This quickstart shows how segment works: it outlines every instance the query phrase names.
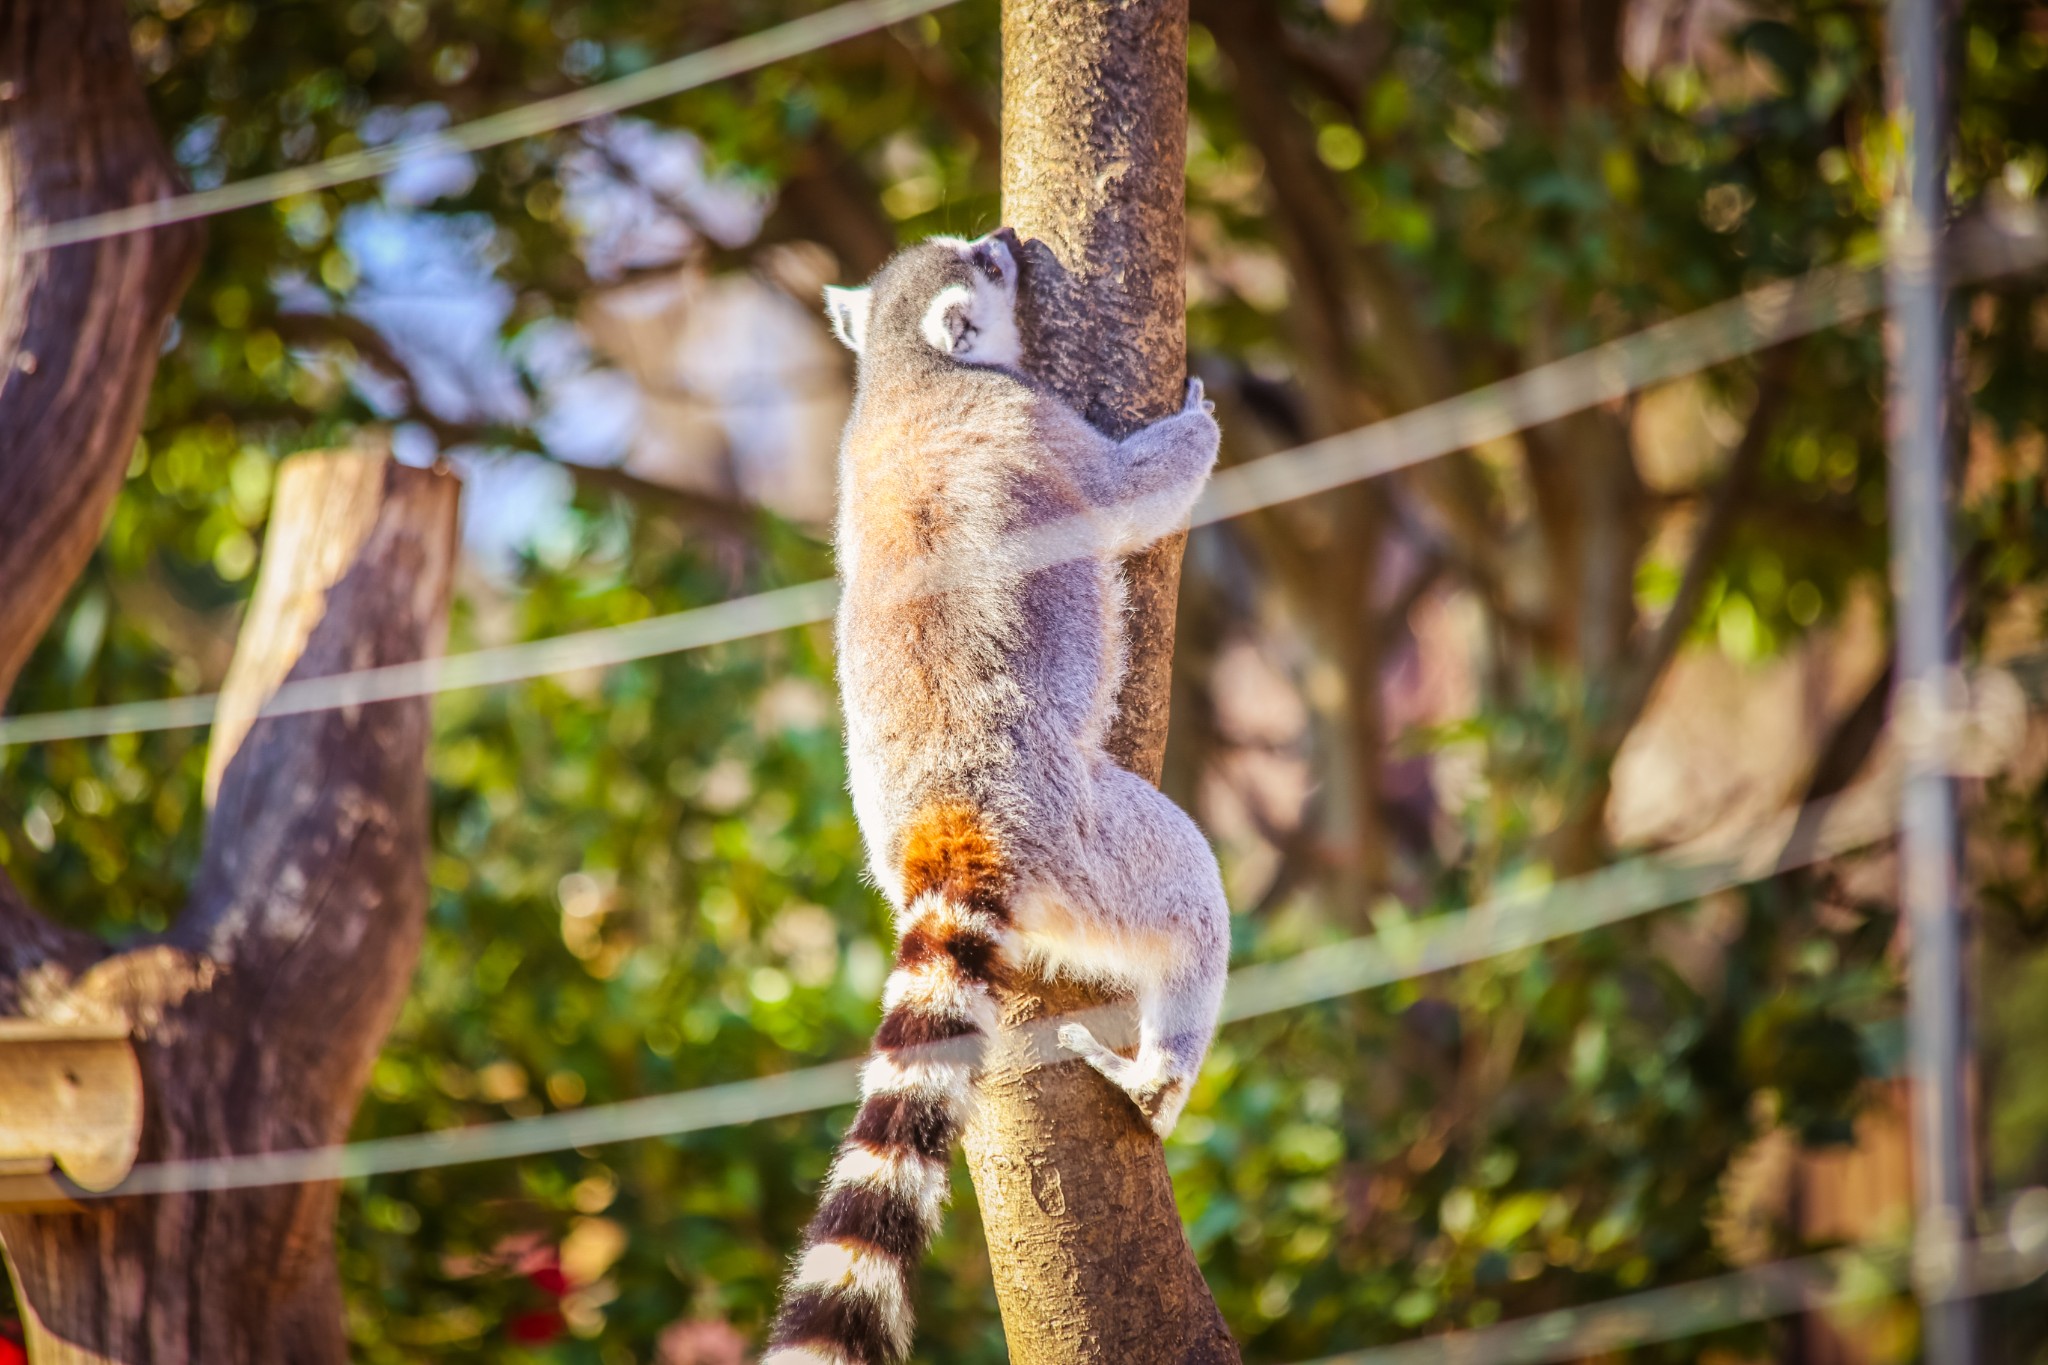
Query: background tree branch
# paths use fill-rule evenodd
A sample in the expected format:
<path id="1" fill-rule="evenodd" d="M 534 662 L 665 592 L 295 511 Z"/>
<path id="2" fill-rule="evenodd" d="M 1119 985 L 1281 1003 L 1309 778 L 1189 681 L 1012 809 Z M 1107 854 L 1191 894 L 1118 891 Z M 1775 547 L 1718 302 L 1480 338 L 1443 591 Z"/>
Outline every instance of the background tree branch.
<path id="1" fill-rule="evenodd" d="M 1751 505 L 1757 480 L 1789 388 L 1790 352 L 1781 351 L 1768 359 L 1760 376 L 1754 405 L 1721 479 L 1704 510 L 1671 604 L 1658 626 L 1632 650 L 1626 666 L 1600 687 L 1601 695 L 1592 715 L 1587 760 L 1604 767 L 1640 718 L 1656 686 L 1692 628 L 1709 585 L 1721 567 L 1734 532 Z"/>
<path id="2" fill-rule="evenodd" d="M 109 0 L 19 0 L 0 9 L 0 84 L 15 93 L 0 108 L 0 356 L 7 360 L 0 372 L 0 694 L 3 698 L 92 552 L 132 454 L 166 324 L 199 261 L 201 232 L 192 224 L 24 254 L 10 245 L 31 228 L 162 197 L 176 189 L 167 156 L 132 70 L 124 7 Z"/>
<path id="3" fill-rule="evenodd" d="M 0 356 L 7 361 L 0 373 L 0 704 L 91 555 L 131 457 L 166 324 L 197 264 L 201 237 L 192 226 L 25 254 L 12 247 L 25 230 L 167 194 L 174 189 L 169 162 L 129 64 L 129 40 L 122 7 L 102 0 L 43 0 L 0 7 L 0 85 L 13 93 L 0 109 Z M 91 939 L 37 915 L 0 874 L 0 1012 L 17 1013 L 35 993 L 56 990 L 105 951 Z"/>

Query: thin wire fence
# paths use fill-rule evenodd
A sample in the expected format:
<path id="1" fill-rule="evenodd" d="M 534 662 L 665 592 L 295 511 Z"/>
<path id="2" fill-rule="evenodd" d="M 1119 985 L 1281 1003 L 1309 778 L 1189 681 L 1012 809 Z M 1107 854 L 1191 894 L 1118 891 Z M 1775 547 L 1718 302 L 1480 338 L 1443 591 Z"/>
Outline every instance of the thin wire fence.
<path id="1" fill-rule="evenodd" d="M 410 162 L 484 150 L 592 120 L 829 47 L 843 41 L 950 6 L 959 0 L 855 0 L 607 82 L 529 103 L 450 128 L 209 189 L 57 223 L 25 226 L 13 238 L 11 250 L 30 253 L 196 220 L 388 174 Z"/>
<path id="2" fill-rule="evenodd" d="M 1740 831 L 1711 837 L 1555 885 L 1512 892 L 1464 910 L 1406 924 L 1387 924 L 1376 935 L 1310 950 L 1283 961 L 1246 967 L 1233 975 L 1221 1018 L 1227 1023 L 1309 1005 L 1610 925 L 1870 847 L 1892 834 L 1896 809 L 1895 783 L 1880 778 Z M 111 1195 L 167 1194 L 349 1178 L 520 1157 L 637 1139 L 681 1135 L 837 1107 L 858 1098 L 860 1058 L 794 1072 L 531 1119 L 319 1149 L 155 1164 L 138 1168 Z M 1870 1246 L 1806 1257 L 1488 1327 L 1322 1358 L 1306 1365 L 1532 1365 L 1682 1338 L 1796 1313 L 1844 1308 L 1892 1297 L 1910 1286 L 1914 1258 L 1896 1246 Z M 1932 1293 L 1983 1294 L 2025 1285 L 2048 1271 L 2048 1216 L 2023 1199 L 2008 1231 L 1962 1248 L 1942 1270 Z M 1059 1017 L 1032 1026 L 1037 1065 L 1066 1061 L 1052 1042 Z M 1099 1010 L 1082 1012 L 1099 1029 L 1120 1022 Z"/>
<path id="3" fill-rule="evenodd" d="M 285 682 L 266 701 L 257 718 L 272 718 L 544 677 L 693 650 L 756 637 L 829 619 L 839 592 L 835 580 L 818 580 L 637 622 L 427 660 Z M 218 711 L 219 695 L 208 694 L 0 719 L 0 748 L 68 739 L 92 738 L 210 724 Z"/>
<path id="4" fill-rule="evenodd" d="M 1225 1024 L 1302 1007 L 1490 958 L 1617 923 L 1870 847 L 1888 837 L 1894 824 L 1895 787 L 1875 778 L 1838 795 L 1728 834 L 1714 835 L 1563 882 L 1515 889 L 1463 910 L 1408 922 L 1384 923 L 1376 934 L 1313 948 L 1281 961 L 1249 965 L 1233 973 L 1220 1017 Z M 805 1069 L 655 1097 L 490 1124 L 320 1148 L 163 1162 L 139 1166 L 104 1196 L 184 1193 L 352 1178 L 506 1159 L 633 1140 L 674 1136 L 836 1107 L 858 1098 L 858 1058 Z M 1035 1066 L 1071 1061 L 1053 1040 L 1058 1024 L 1082 1019 L 1113 1039 L 1126 1018 L 1119 1009 L 1108 1007 L 1034 1022 L 1031 1031 Z"/>
<path id="5" fill-rule="evenodd" d="M 1198 507 L 1193 524 L 1211 524 L 1462 450 L 1811 333 L 1867 317 L 1882 306 L 1879 277 L 1871 269 L 1831 268 L 1749 291 L 1735 299 L 1418 411 L 1219 473 Z M 1729 838 L 1696 844 L 1422 921 L 1383 923 L 1380 932 L 1234 972 L 1222 1015 L 1225 1023 L 1288 1010 L 1585 932 L 1870 846 L 1894 831 L 1896 796 L 1888 782 L 1875 782 Z M 859 0 L 598 86 L 519 107 L 454 128 L 209 190 L 23 231 L 12 248 L 29 253 L 160 227 L 377 177 L 416 159 L 479 151 L 557 130 L 822 48 L 951 5 L 956 0 Z M 694 1132 L 837 1106 L 857 1097 L 859 1059 L 799 1071 L 532 1119 L 318 1149 L 153 1164 L 136 1169 L 113 1194 L 166 1194 L 369 1176 Z M 1895 1248 L 1850 1248 L 1471 1331 L 1322 1358 L 1311 1365 L 1540 1365 L 1806 1311 L 1846 1307 L 1890 1297 L 1913 1282 L 1913 1257 Z M 837 586 L 821 580 L 628 625 L 427 661 L 284 684 L 259 714 L 279 716 L 530 679 L 751 638 L 830 617 Z M 2048 1222 L 1958 1246 L 1947 1234 L 1918 1248 L 1952 1256 L 1946 1279 L 1919 1278 L 1923 1296 L 1937 1300 L 2015 1288 L 2048 1273 Z M 219 699 L 205 695 L 0 720 L 0 746 L 207 724 Z M 2048 256 L 2038 216 L 1996 224 L 1959 263 L 1959 280 L 2034 268 Z M 1030 557 L 1046 564 L 1087 550 L 1092 528 L 1077 524 L 1042 534 Z M 1048 1041 L 1040 1064 L 1058 1060 Z"/>
<path id="6" fill-rule="evenodd" d="M 1882 307 L 1882 280 L 1876 268 L 1834 267 L 1752 289 L 1732 299 L 1453 398 L 1354 431 L 1218 471 L 1195 510 L 1192 525 L 1210 525 L 1367 478 L 1383 476 L 1795 339 L 1870 316 Z M 595 668 L 743 640 L 829 619 L 838 596 L 835 582 L 819 580 L 637 622 L 445 657 L 284 683 L 264 703 L 261 719 L 518 681 Z M 218 695 L 203 695 L 0 718 L 0 747 L 207 725 L 218 708 Z M 2048 260 L 2048 238 L 2041 215 L 2032 209 L 1983 222 L 1960 244 L 1958 277 L 1981 279 L 2033 269 Z M 1098 538 L 1096 519 L 1084 517 L 1035 531 L 1028 559 L 1044 565 L 1091 551 Z"/>

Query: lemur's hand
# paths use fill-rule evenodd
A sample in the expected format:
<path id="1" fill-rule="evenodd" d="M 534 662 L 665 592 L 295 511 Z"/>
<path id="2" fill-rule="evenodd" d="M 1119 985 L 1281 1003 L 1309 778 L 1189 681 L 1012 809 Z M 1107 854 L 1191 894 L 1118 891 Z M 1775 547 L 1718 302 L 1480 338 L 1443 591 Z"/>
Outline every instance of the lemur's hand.
<path id="1" fill-rule="evenodd" d="M 1183 412 L 1200 412 L 1204 414 L 1213 415 L 1215 408 L 1213 401 L 1206 399 L 1203 381 L 1199 378 L 1189 378 Z"/>

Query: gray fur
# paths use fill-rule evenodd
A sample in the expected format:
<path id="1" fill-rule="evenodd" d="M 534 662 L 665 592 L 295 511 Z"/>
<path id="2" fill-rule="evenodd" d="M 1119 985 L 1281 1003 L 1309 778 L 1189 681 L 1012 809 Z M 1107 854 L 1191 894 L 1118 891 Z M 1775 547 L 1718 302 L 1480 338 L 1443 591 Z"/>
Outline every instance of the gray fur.
<path id="1" fill-rule="evenodd" d="M 1218 430 L 1197 380 L 1182 411 L 1115 442 L 1017 368 L 1014 316 L 1017 269 L 1006 232 L 970 243 L 938 238 L 902 252 L 878 274 L 864 303 L 839 292 L 831 304 L 841 335 L 860 352 L 858 394 L 843 444 L 837 544 L 845 590 L 838 618 L 838 652 L 853 797 L 875 879 L 904 915 L 900 865 L 905 824 L 932 802 L 967 803 L 988 821 L 1014 877 L 1007 957 L 1132 992 L 1140 1003 L 1141 1041 L 1135 1060 L 1118 1057 L 1076 1024 L 1062 1030 L 1061 1041 L 1124 1089 L 1162 1135 L 1172 1127 L 1212 1035 L 1227 966 L 1228 913 L 1217 865 L 1198 827 L 1166 797 L 1110 760 L 1103 747 L 1125 661 L 1124 592 L 1118 558 L 1183 525 L 1217 455 Z"/>

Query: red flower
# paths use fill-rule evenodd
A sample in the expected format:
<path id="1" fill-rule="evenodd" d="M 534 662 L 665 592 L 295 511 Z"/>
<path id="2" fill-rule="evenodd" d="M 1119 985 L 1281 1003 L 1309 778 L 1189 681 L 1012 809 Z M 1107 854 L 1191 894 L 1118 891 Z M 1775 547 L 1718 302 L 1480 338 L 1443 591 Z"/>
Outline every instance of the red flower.
<path id="1" fill-rule="evenodd" d="M 552 1297 L 559 1298 L 568 1292 L 571 1284 L 558 1264 L 545 1264 L 527 1273 L 527 1278 L 536 1287 Z"/>
<path id="2" fill-rule="evenodd" d="M 555 1309 L 540 1309 L 519 1314 L 506 1321 L 506 1333 L 510 1340 L 520 1345 L 537 1346 L 546 1344 L 561 1336 L 565 1328 L 564 1318 Z"/>
<path id="3" fill-rule="evenodd" d="M 5 1337 L 0 1337 L 0 1365 L 27 1365 L 27 1357 L 23 1346 Z"/>

